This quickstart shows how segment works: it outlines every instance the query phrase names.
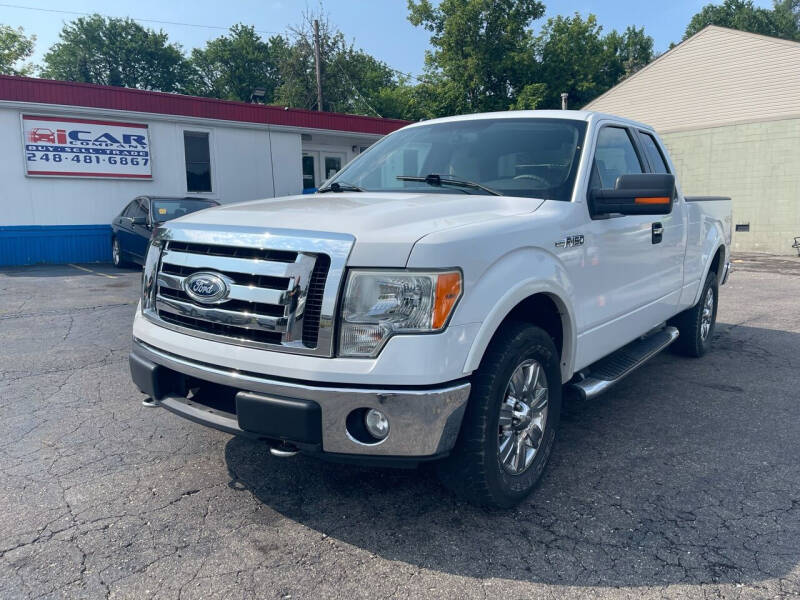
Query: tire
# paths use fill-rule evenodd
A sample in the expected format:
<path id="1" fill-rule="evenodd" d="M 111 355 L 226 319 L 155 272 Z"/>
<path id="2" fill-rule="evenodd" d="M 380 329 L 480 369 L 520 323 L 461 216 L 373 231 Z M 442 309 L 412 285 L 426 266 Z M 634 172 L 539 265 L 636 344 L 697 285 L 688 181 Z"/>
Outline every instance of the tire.
<path id="1" fill-rule="evenodd" d="M 693 307 L 681 313 L 672 319 L 670 323 L 678 328 L 680 334 L 673 346 L 674 351 L 685 356 L 698 358 L 704 355 L 711 347 L 715 328 L 718 304 L 718 278 L 716 272 L 710 271 L 706 279 L 698 303 Z"/>
<path id="2" fill-rule="evenodd" d="M 124 268 L 128 266 L 127 262 L 123 260 L 122 256 L 122 252 L 120 247 L 119 242 L 117 237 L 112 237 L 112 262 L 115 268 Z"/>
<path id="3" fill-rule="evenodd" d="M 450 456 L 437 465 L 440 479 L 445 486 L 470 503 L 489 508 L 509 508 L 518 504 L 534 490 L 548 461 L 560 419 L 562 391 L 558 352 L 552 339 L 543 329 L 523 323 L 510 323 L 502 326 L 488 347 L 480 366 L 473 376 L 471 393 L 457 442 Z M 530 406 L 524 410 L 519 402 L 512 411 L 509 392 L 514 390 L 512 378 L 519 370 L 532 381 L 536 364 L 544 377 L 539 376 L 537 385 L 529 385 L 529 394 L 515 394 L 528 399 Z M 509 462 L 509 445 L 523 437 L 523 452 L 516 452 Z M 535 396 L 542 397 L 541 390 L 546 389 L 543 420 L 537 408 L 543 401 L 536 401 Z M 537 445 L 532 456 L 526 444 Z M 526 412 L 524 419 L 515 417 Z M 501 411 L 504 423 L 501 427 Z"/>

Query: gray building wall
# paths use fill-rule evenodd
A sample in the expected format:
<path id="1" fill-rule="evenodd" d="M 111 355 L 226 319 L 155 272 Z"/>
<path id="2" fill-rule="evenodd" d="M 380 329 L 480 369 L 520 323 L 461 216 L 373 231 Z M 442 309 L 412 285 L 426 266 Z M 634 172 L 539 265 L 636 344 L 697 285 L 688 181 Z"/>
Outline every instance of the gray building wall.
<path id="1" fill-rule="evenodd" d="M 733 200 L 733 224 L 749 225 L 749 232 L 734 232 L 734 250 L 792 254 L 793 237 L 800 236 L 800 43 L 711 26 L 696 34 L 587 105 L 584 109 L 610 113 L 647 123 L 656 129 L 670 150 L 684 193 L 702 195 L 729 195 Z"/>
<path id="2" fill-rule="evenodd" d="M 733 250 L 766 252 L 774 254 L 793 254 L 793 236 L 800 236 L 800 119 L 783 120 L 741 124 L 663 134 L 662 137 L 672 157 L 683 192 L 688 195 L 727 195 L 733 199 L 733 224 L 749 224 L 749 232 L 733 232 Z"/>

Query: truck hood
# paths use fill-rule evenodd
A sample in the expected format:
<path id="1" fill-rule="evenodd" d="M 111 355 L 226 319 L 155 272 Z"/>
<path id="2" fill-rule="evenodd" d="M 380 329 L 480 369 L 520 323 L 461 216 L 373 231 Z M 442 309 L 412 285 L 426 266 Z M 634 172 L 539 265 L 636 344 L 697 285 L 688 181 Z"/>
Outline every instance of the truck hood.
<path id="1" fill-rule="evenodd" d="M 206 225 L 210 228 L 230 226 L 261 226 L 265 228 L 332 232 L 352 235 L 357 239 L 347 264 L 351 266 L 363 266 L 404 267 L 416 241 L 433 232 L 504 217 L 533 212 L 544 202 L 540 199 L 469 194 L 378 193 L 333 193 L 305 195 L 251 201 L 220 206 L 183 217 L 173 222 Z"/>

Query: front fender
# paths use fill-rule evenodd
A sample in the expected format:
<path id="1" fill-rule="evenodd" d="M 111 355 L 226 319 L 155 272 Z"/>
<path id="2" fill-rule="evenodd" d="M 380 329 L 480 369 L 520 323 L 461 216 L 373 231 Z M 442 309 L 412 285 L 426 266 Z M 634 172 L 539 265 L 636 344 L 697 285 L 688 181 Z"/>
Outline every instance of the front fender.
<path id="1" fill-rule="evenodd" d="M 554 301 L 561 315 L 563 334 L 563 345 L 561 361 L 562 380 L 566 382 L 572 375 L 576 343 L 576 325 L 572 299 L 574 290 L 565 270 L 555 257 L 541 249 L 529 247 L 516 250 L 503 256 L 486 268 L 469 286 L 470 292 L 460 308 L 460 317 L 468 321 L 473 320 L 482 322 L 464 365 L 464 373 L 468 374 L 477 369 L 489 343 L 502 322 L 516 306 L 530 296 L 537 294 L 546 294 Z"/>

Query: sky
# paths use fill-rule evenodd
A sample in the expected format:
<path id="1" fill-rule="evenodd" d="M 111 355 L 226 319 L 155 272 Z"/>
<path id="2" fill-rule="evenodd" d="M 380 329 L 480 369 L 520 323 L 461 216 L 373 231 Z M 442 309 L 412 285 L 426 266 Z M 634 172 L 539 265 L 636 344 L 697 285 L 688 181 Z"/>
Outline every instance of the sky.
<path id="1" fill-rule="evenodd" d="M 408 23 L 406 0 L 272 0 L 197 0 L 185 1 L 163 0 L 117 0 L 113 3 L 106 0 L 11 0 L 0 0 L 0 23 L 22 28 L 29 34 L 36 34 L 37 40 L 33 62 L 38 63 L 49 47 L 58 40 L 58 35 L 64 23 L 80 16 L 57 11 L 100 14 L 137 19 L 144 25 L 167 32 L 171 41 L 180 43 L 186 51 L 220 35 L 230 26 L 238 22 L 252 25 L 264 35 L 285 32 L 287 28 L 300 22 L 304 11 L 317 9 L 322 5 L 332 23 L 359 47 L 398 70 L 416 75 L 423 71 L 425 50 L 429 47 L 429 32 Z M 668 49 L 671 42 L 680 40 L 688 22 L 709 0 L 543 0 L 547 10 L 546 17 L 579 13 L 584 17 L 594 13 L 605 30 L 623 30 L 629 25 L 641 27 L 654 38 L 656 51 L 662 52 Z M 767 7 L 772 5 L 771 0 L 755 0 L 756 5 Z M 534 30 L 543 23 L 543 19 L 534 23 Z M 144 20 L 166 21 L 172 24 L 149 22 Z"/>

